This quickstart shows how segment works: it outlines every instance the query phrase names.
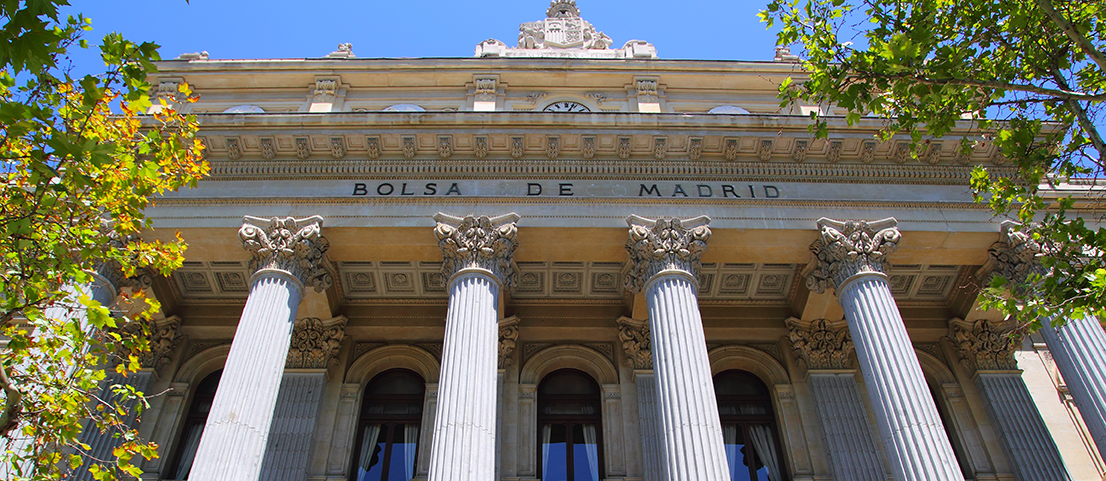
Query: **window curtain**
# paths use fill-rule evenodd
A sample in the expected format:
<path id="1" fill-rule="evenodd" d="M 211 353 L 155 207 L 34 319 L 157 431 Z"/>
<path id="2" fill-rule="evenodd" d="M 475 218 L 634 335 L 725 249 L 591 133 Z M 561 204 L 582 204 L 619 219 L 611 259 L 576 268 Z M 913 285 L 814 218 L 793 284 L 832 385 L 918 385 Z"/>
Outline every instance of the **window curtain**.
<path id="1" fill-rule="evenodd" d="M 741 448 L 737 445 L 738 429 L 737 425 L 723 425 L 723 432 L 725 452 L 729 467 L 729 473 L 730 479 L 739 479 L 736 475 L 738 467 L 738 450 Z"/>
<path id="2" fill-rule="evenodd" d="M 542 480 L 547 479 L 548 468 L 549 464 L 549 453 L 552 429 L 550 425 L 545 425 L 542 429 Z"/>
<path id="3" fill-rule="evenodd" d="M 371 457 L 375 450 L 381 429 L 381 424 L 369 424 L 365 429 L 363 436 L 362 446 L 359 461 L 359 471 L 368 471 L 370 465 Z"/>
<path id="4" fill-rule="evenodd" d="M 754 425 L 749 428 L 751 441 L 754 447 L 758 459 L 768 468 L 770 481 L 782 481 L 781 471 L 779 463 L 779 458 L 773 436 L 770 427 L 765 425 Z"/>
<path id="5" fill-rule="evenodd" d="M 592 424 L 584 424 L 582 427 L 589 469 L 591 473 L 591 480 L 599 481 L 598 447 L 597 442 L 597 437 L 596 426 Z"/>
<path id="6" fill-rule="evenodd" d="M 418 424 L 407 424 L 404 431 L 405 455 L 405 479 L 410 480 L 413 478 L 418 434 Z"/>
<path id="7" fill-rule="evenodd" d="M 204 429 L 205 424 L 193 424 L 190 428 L 186 439 L 181 451 L 180 459 L 177 470 L 172 479 L 181 480 L 187 479 Z"/>

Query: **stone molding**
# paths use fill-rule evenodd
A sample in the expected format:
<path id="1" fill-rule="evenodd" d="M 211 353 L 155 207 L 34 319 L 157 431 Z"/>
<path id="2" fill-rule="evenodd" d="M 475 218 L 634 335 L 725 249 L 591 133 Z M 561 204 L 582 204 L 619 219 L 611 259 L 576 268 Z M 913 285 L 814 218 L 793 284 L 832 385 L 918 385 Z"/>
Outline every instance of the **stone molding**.
<path id="1" fill-rule="evenodd" d="M 272 269 L 284 271 L 296 278 L 305 286 L 313 286 L 319 293 L 333 285 L 333 278 L 326 266 L 325 254 L 329 248 L 329 241 L 321 234 L 322 217 L 316 216 L 303 219 L 285 218 L 276 218 L 266 219 L 249 216 L 245 216 L 239 235 L 246 250 L 250 252 L 252 258 L 248 264 L 252 276 L 261 270 Z"/>
<path id="2" fill-rule="evenodd" d="M 813 269 L 807 276 L 807 288 L 820 294 L 830 287 L 836 289 L 847 280 L 858 274 L 869 272 L 885 273 L 888 267 L 887 256 L 894 252 L 901 237 L 895 218 L 889 218 L 876 221 L 839 221 L 821 217 L 817 222 L 822 237 L 810 246 L 813 256 Z"/>
<path id="3" fill-rule="evenodd" d="M 296 321 L 294 326 L 289 349 L 285 366 L 286 369 L 326 369 L 337 360 L 338 352 L 345 337 L 345 327 L 348 321 L 343 315 L 326 321 L 318 318 L 306 318 Z"/>
<path id="4" fill-rule="evenodd" d="M 494 217 L 469 215 L 463 218 L 440 213 L 433 218 L 438 222 L 434 232 L 443 253 L 442 275 L 449 279 L 465 268 L 480 268 L 491 272 L 499 281 L 504 289 L 508 291 L 517 284 L 517 269 L 514 264 L 513 256 L 516 244 L 518 214 L 512 213 Z"/>
<path id="5" fill-rule="evenodd" d="M 971 372 L 997 370 L 1018 370 L 1017 362 L 1014 356 L 1021 343 L 1022 336 L 1011 323 L 996 323 L 986 319 L 968 321 L 958 318 L 954 318 L 949 321 L 949 336 L 958 350 L 963 365 Z"/>
<path id="6" fill-rule="evenodd" d="M 836 321 L 821 319 L 805 321 L 792 317 L 785 321 L 789 331 L 789 337 L 798 363 L 809 370 L 845 370 L 853 368 L 851 359 L 854 351 L 854 347 L 849 334 L 847 323 L 844 319 Z"/>
<path id="7" fill-rule="evenodd" d="M 636 370 L 652 370 L 654 365 L 651 350 L 651 336 L 648 320 L 638 320 L 627 317 L 621 317 L 616 322 L 619 327 L 619 338 L 626 355 L 626 365 Z"/>
<path id="8" fill-rule="evenodd" d="M 517 345 L 519 334 L 518 326 L 520 319 L 516 316 L 512 316 L 499 321 L 498 361 L 498 369 L 505 369 L 513 364 L 513 360 L 511 356 Z"/>
<path id="9" fill-rule="evenodd" d="M 992 278 L 999 274 L 1011 284 L 1017 284 L 1025 282 L 1030 274 L 1046 275 L 1046 269 L 1039 263 L 1039 258 L 1045 254 L 1045 248 L 1039 242 L 1034 239 L 1028 229 L 1022 229 L 1023 224 L 1013 221 L 1004 221 L 1001 226 L 1001 231 L 999 240 L 990 246 L 988 251 L 989 257 L 987 264 L 982 267 L 976 276 L 985 285 L 989 285 Z"/>
<path id="10" fill-rule="evenodd" d="M 624 280 L 626 289 L 632 292 L 640 292 L 646 283 L 657 274 L 666 270 L 679 270 L 692 275 L 698 282 L 701 265 L 700 258 L 706 248 L 711 232 L 708 226 L 710 220 L 706 215 L 684 220 L 676 218 L 663 218 L 654 220 L 633 215 L 626 219 L 629 226 L 629 239 L 625 245 L 630 257 L 630 265 Z"/>

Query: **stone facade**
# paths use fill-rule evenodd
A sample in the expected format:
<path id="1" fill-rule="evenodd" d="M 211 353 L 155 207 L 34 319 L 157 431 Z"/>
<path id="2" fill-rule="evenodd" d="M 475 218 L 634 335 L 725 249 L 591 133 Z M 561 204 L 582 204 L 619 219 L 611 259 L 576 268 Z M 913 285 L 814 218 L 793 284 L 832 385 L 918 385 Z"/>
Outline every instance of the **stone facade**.
<path id="1" fill-rule="evenodd" d="M 201 99 L 187 108 L 197 116 L 213 174 L 196 188 L 166 195 L 148 212 L 162 236 L 178 231 L 190 245 L 186 264 L 168 277 L 152 276 L 140 286 L 161 302 L 165 317 L 153 334 L 147 392 L 163 392 L 141 417 L 140 431 L 162 445 L 161 458 L 143 462 L 144 480 L 177 480 L 192 463 L 189 479 L 357 480 L 358 469 L 391 452 L 406 480 L 551 480 L 551 429 L 575 423 L 574 443 L 588 446 L 575 480 L 723 480 L 750 467 L 728 461 L 740 453 L 760 453 L 752 468 L 774 480 L 917 479 L 1102 479 L 1104 466 L 1094 441 L 1097 424 L 1080 413 L 1097 408 L 1074 386 L 1084 371 L 1067 369 L 1094 346 L 1063 330 L 1057 340 L 1006 335 L 1010 327 L 972 302 L 993 273 L 1014 276 L 1039 271 L 1031 239 L 1000 223 L 967 190 L 973 165 L 986 165 L 999 175 L 1011 174 L 994 146 L 966 127 L 954 129 L 942 142 L 973 141 L 970 155 L 936 147 L 917 160 L 897 155 L 905 139 L 876 142 L 877 118 L 849 125 L 829 109 L 830 139 L 811 139 L 805 105 L 780 108 L 775 87 L 796 69 L 791 52 L 777 51 L 777 62 L 660 60 L 651 44 L 630 40 L 622 48 L 582 17 L 574 1 L 554 1 L 542 21 L 522 24 L 517 48 L 489 39 L 472 59 L 357 59 L 348 43 L 323 59 L 219 60 L 203 55 L 162 62 L 152 83 L 165 92 L 186 81 Z M 586 379 L 575 421 L 558 421 L 553 380 L 567 373 Z M 187 435 L 203 381 L 222 369 L 222 378 L 198 446 Z M 404 400 L 404 415 L 385 419 L 372 406 L 388 396 Z M 418 380 L 381 395 L 381 381 L 398 376 Z M 366 436 L 383 438 L 379 454 Z"/>

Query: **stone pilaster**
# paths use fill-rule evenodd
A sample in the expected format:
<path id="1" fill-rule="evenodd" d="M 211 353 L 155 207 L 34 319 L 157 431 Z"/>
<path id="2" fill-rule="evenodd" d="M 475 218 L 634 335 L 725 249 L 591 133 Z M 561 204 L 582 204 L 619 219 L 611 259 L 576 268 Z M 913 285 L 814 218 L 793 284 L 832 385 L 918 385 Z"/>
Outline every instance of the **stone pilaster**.
<path id="1" fill-rule="evenodd" d="M 808 321 L 791 318 L 786 321 L 789 332 L 789 336 L 799 364 L 807 369 L 808 383 L 816 403 L 835 479 L 848 479 L 862 481 L 886 481 L 886 475 L 874 437 L 870 428 L 865 406 L 860 396 L 852 363 L 853 347 L 845 320 L 831 321 L 824 319 Z"/>
<path id="2" fill-rule="evenodd" d="M 891 473 L 896 481 L 930 481 L 963 480 L 956 458 L 927 385 L 885 275 L 887 258 L 894 251 L 901 236 L 892 218 L 872 222 L 860 221 L 842 222 L 824 218 L 817 221 L 821 238 L 810 247 L 814 256 L 814 268 L 806 280 L 812 291 L 821 292 L 832 286 L 843 308 L 873 410 L 890 460 Z"/>
<path id="3" fill-rule="evenodd" d="M 1091 436 L 1101 452 L 1106 449 L 1106 335 L 1098 319 L 1088 316 L 1080 319 L 1070 319 L 1061 327 L 1055 329 L 1053 319 L 1041 319 L 1042 327 L 1040 331 L 1057 366 L 1067 385 Z M 1022 231 L 1019 223 L 1007 221 L 1003 223 L 999 241 L 992 245 L 989 251 L 991 272 L 1001 275 L 1016 286 L 1030 273 L 1047 274 L 1039 262 L 1039 257 L 1046 255 L 1041 245 L 1026 232 Z"/>
<path id="4" fill-rule="evenodd" d="M 282 218 L 264 219 L 247 216 L 239 232 L 244 248 L 251 253 L 250 268 L 252 272 L 248 296 L 196 456 L 190 478 L 199 480 L 256 481 L 259 477 L 292 334 L 295 316 L 306 285 L 321 291 L 330 286 L 332 279 L 326 267 L 325 254 L 330 244 L 321 233 L 322 218 L 317 216 L 304 219 Z"/>
<path id="5" fill-rule="evenodd" d="M 518 214 L 509 214 L 492 218 L 485 216 L 455 217 L 438 213 L 435 233 L 443 253 L 443 274 L 448 280 L 449 301 L 438 395 L 439 411 L 435 419 L 429 474 L 429 481 L 491 481 L 496 473 L 497 368 L 499 337 L 499 298 L 501 291 L 513 287 L 517 274 L 512 261 L 516 243 Z"/>
<path id="6" fill-rule="evenodd" d="M 651 339 L 648 322 L 622 316 L 617 322 L 619 329 L 619 337 L 626 356 L 626 365 L 634 370 L 634 381 L 637 391 L 638 415 L 644 476 L 644 481 L 663 481 L 667 478 L 661 458 L 663 436 L 659 423 L 660 413 L 657 402 L 657 390 L 651 348 Z"/>
<path id="7" fill-rule="evenodd" d="M 722 481 L 729 478 L 719 417 L 697 295 L 700 259 L 710 237 L 709 218 L 703 216 L 687 220 L 673 219 L 654 220 L 632 216 L 626 220 L 630 227 L 626 247 L 630 257 L 630 268 L 626 278 L 626 288 L 634 292 L 643 292 L 647 302 L 659 415 L 662 435 L 661 462 L 668 466 L 668 479 L 672 481 Z"/>
<path id="8" fill-rule="evenodd" d="M 504 396 L 504 386 L 506 379 L 506 369 L 514 364 L 511 355 L 516 348 L 519 335 L 518 324 L 520 320 L 516 315 L 505 319 L 501 319 L 498 324 L 499 330 L 498 357 L 497 388 L 496 445 L 496 459 L 495 464 L 496 468 L 495 479 L 501 479 L 503 440 L 503 420 L 506 403 Z"/>
<path id="9" fill-rule="evenodd" d="M 1000 327 L 985 319 L 972 322 L 959 319 L 951 319 L 949 336 L 959 350 L 962 364 L 972 373 L 993 424 L 997 428 L 1002 446 L 1019 479 L 1024 481 L 1071 480 L 1056 444 L 1042 418 L 1018 369 L 1014 354 L 1022 337 L 1013 332 L 1012 326 Z"/>
<path id="10" fill-rule="evenodd" d="M 262 465 L 261 479 L 276 481 L 301 481 L 310 461 L 314 435 L 329 367 L 336 362 L 338 352 L 345 337 L 346 317 L 339 317 L 325 321 L 318 318 L 304 318 L 295 323 L 287 356 Z"/>

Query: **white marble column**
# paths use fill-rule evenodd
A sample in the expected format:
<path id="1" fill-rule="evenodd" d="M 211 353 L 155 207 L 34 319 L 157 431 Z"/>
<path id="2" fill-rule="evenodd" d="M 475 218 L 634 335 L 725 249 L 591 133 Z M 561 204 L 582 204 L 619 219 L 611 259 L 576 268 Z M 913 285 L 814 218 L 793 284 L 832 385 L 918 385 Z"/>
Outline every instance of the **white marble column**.
<path id="1" fill-rule="evenodd" d="M 951 319 L 949 336 L 958 348 L 962 363 L 973 375 L 992 423 L 997 429 L 1001 444 L 1020 481 L 1065 481 L 1071 479 L 1058 449 L 1023 380 L 1014 355 L 1022 336 L 1010 337 L 1014 326 L 997 325 L 986 319 L 971 321 Z"/>
<path id="2" fill-rule="evenodd" d="M 631 216 L 627 221 L 630 226 L 629 239 L 626 245 L 632 264 L 626 278 L 627 290 L 644 293 L 647 303 L 661 427 L 663 438 L 661 460 L 668 466 L 668 479 L 672 481 L 724 481 L 728 479 L 728 471 L 718 410 L 697 296 L 700 258 L 710 237 L 709 218 L 703 216 L 687 220 L 673 219 L 654 220 Z"/>
<path id="3" fill-rule="evenodd" d="M 901 236 L 893 218 L 873 222 L 859 221 L 842 222 L 824 218 L 817 221 L 822 238 L 810 247 L 815 256 L 815 268 L 806 281 L 811 290 L 821 292 L 832 286 L 843 308 L 870 399 L 889 459 L 889 466 L 896 481 L 960 481 L 964 479 L 889 286 L 886 274 L 886 256 L 894 251 Z"/>
<path id="4" fill-rule="evenodd" d="M 1041 333 L 1057 366 L 1094 441 L 1100 451 L 1106 451 L 1106 334 L 1097 318 L 1088 317 L 1079 319 L 1071 319 L 1059 328 L 1054 329 L 1052 319 L 1042 319 Z M 1047 275 L 1047 271 L 1040 264 L 1039 257 L 1046 255 L 1042 246 L 1027 233 L 1021 230 L 1021 223 L 1007 221 L 1002 224 L 1000 239 L 989 250 L 991 265 L 987 266 L 1010 282 L 1015 284 L 1024 282 L 1029 274 Z"/>
<path id="5" fill-rule="evenodd" d="M 807 369 L 807 381 L 816 403 L 835 479 L 863 481 L 885 481 L 887 477 L 869 423 L 866 407 L 861 398 L 852 363 L 853 345 L 848 335 L 847 321 L 830 321 L 823 319 L 808 321 L 791 318 L 786 321 L 791 342 L 799 363 Z"/>
<path id="6" fill-rule="evenodd" d="M 347 321 L 344 316 L 324 321 L 316 317 L 301 319 L 295 324 L 282 378 L 262 464 L 261 479 L 268 481 L 303 481 L 308 470 L 316 427 L 327 377 L 327 369 L 335 361 L 345 335 L 344 329 Z"/>
<path id="7" fill-rule="evenodd" d="M 322 291 L 333 281 L 324 266 L 324 257 L 329 244 L 321 234 L 322 218 L 293 219 L 287 218 L 262 219 L 247 216 L 239 233 L 245 248 L 252 254 L 250 289 L 195 458 L 190 478 L 199 481 L 258 481 L 286 360 L 295 318 L 305 284 Z"/>
<path id="8" fill-rule="evenodd" d="M 645 481 L 666 481 L 667 477 L 661 457 L 661 445 L 663 436 L 659 422 L 660 413 L 657 401 L 657 390 L 651 348 L 651 337 L 648 322 L 625 317 L 616 320 L 619 327 L 619 337 L 626 356 L 626 365 L 634 369 L 633 381 L 636 387 L 638 406 L 638 419 L 641 442 L 641 452 L 643 463 L 643 475 Z"/>
<path id="9" fill-rule="evenodd" d="M 471 216 L 460 218 L 438 213 L 435 232 L 444 256 L 443 273 L 448 279 L 449 298 L 438 395 L 438 411 L 435 422 L 428 481 L 492 481 L 496 472 L 497 375 L 499 302 L 501 290 L 510 288 L 515 282 L 516 273 L 512 259 L 515 246 L 517 214 L 509 214 L 492 218 Z"/>

